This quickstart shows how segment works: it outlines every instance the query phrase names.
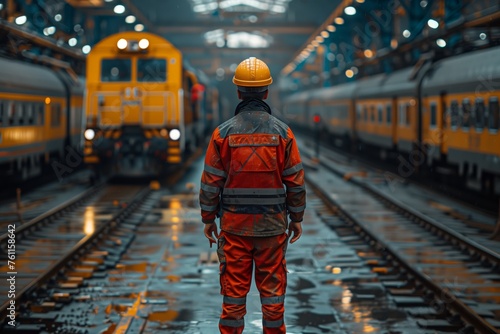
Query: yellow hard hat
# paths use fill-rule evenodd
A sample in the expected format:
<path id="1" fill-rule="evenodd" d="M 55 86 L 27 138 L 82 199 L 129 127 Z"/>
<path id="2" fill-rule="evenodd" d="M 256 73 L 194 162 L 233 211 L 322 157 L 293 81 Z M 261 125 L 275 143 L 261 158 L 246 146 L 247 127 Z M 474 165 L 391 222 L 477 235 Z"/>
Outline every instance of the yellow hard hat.
<path id="1" fill-rule="evenodd" d="M 250 57 L 240 63 L 237 67 L 233 79 L 233 83 L 238 86 L 247 87 L 259 87 L 266 86 L 270 85 L 273 81 L 268 66 L 261 60 L 254 57 Z"/>

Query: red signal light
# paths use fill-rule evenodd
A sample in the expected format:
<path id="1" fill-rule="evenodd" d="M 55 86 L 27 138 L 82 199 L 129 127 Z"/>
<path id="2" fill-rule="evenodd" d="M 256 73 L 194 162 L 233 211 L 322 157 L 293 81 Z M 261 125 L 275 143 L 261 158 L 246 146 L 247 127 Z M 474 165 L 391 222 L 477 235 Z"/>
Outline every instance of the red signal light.
<path id="1" fill-rule="evenodd" d="M 314 115 L 313 120 L 314 123 L 319 123 L 320 121 L 320 116 L 318 115 Z"/>

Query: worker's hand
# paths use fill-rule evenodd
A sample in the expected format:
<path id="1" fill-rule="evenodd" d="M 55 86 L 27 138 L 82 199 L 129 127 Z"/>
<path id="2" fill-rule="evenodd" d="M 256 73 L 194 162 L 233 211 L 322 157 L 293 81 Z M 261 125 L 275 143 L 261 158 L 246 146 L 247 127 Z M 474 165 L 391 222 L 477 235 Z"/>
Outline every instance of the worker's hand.
<path id="1" fill-rule="evenodd" d="M 292 244 L 300 238 L 302 233 L 302 227 L 301 222 L 290 222 L 288 229 L 289 229 L 289 235 L 293 237 L 290 240 L 291 245 Z M 292 235 L 293 232 L 293 236 Z"/>
<path id="2" fill-rule="evenodd" d="M 207 239 L 209 240 L 210 246 L 211 248 L 213 243 L 217 243 L 216 239 L 220 238 L 217 230 L 217 226 L 215 222 L 214 223 L 206 224 L 205 225 L 204 229 L 204 233 Z M 214 237 L 215 234 L 215 239 Z"/>

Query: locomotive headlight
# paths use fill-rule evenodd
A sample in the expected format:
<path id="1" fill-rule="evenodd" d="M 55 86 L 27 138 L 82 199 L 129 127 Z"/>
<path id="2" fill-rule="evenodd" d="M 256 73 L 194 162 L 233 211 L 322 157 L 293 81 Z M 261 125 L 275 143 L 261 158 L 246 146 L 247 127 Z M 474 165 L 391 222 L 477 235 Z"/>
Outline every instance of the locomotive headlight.
<path id="1" fill-rule="evenodd" d="M 172 129 L 169 133 L 169 135 L 170 139 L 175 141 L 179 139 L 181 135 L 181 132 L 177 129 Z"/>
<path id="2" fill-rule="evenodd" d="M 143 49 L 143 50 L 148 48 L 150 43 L 148 39 L 141 39 L 138 44 L 141 49 Z"/>
<path id="3" fill-rule="evenodd" d="M 95 131 L 92 129 L 87 129 L 86 131 L 85 129 L 84 136 L 85 138 L 90 141 L 93 139 L 94 139 L 95 135 Z"/>
<path id="4" fill-rule="evenodd" d="M 123 39 L 120 39 L 117 43 L 117 45 L 118 49 L 123 50 L 127 48 L 128 44 L 127 40 L 126 40 L 122 38 Z"/>

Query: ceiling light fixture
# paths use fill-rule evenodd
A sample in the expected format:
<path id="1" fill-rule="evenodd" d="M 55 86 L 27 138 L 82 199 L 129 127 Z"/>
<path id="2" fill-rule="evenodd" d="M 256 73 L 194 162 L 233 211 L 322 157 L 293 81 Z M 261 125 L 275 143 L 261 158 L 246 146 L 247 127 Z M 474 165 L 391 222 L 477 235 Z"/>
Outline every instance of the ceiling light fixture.
<path id="1" fill-rule="evenodd" d="M 126 23 L 131 24 L 135 23 L 136 19 L 137 18 L 133 15 L 130 15 L 126 17 L 125 20 Z"/>
<path id="2" fill-rule="evenodd" d="M 439 26 L 439 22 L 434 19 L 429 19 L 427 23 L 429 27 L 433 29 L 437 29 Z"/>
<path id="3" fill-rule="evenodd" d="M 91 49 L 90 45 L 86 45 L 82 47 L 82 51 L 84 54 L 88 54 L 91 50 Z"/>
<path id="4" fill-rule="evenodd" d="M 27 17 L 25 15 L 21 15 L 23 16 L 20 16 L 15 19 L 15 23 L 18 25 L 22 25 L 26 23 L 27 21 Z"/>
<path id="5" fill-rule="evenodd" d="M 354 15 L 356 14 L 356 10 L 353 6 L 349 6 L 345 8 L 344 11 L 346 15 Z"/>
<path id="6" fill-rule="evenodd" d="M 123 14 L 125 11 L 125 6 L 121 5 L 116 5 L 114 8 L 114 13 L 119 14 Z"/>
<path id="7" fill-rule="evenodd" d="M 446 45 L 447 44 L 445 40 L 443 39 L 438 39 L 437 38 L 436 43 L 439 47 L 444 48 Z"/>

